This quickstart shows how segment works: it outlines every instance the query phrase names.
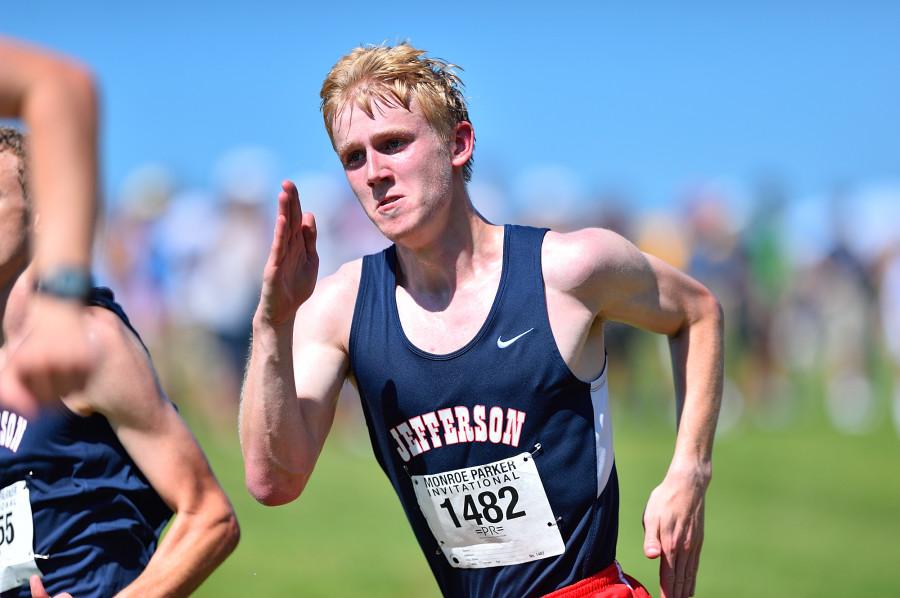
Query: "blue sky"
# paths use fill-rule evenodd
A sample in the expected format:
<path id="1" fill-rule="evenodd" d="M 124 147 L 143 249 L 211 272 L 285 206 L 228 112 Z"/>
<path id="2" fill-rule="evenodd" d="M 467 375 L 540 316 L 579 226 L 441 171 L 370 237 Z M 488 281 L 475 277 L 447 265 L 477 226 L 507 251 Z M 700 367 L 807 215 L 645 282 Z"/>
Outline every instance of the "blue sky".
<path id="1" fill-rule="evenodd" d="M 149 161 L 167 163 L 190 185 L 206 185 L 216 160 L 238 144 L 270 147 L 277 156 L 279 173 L 339 170 L 318 114 L 318 90 L 325 73 L 339 56 L 358 44 L 407 39 L 437 56 L 462 65 L 477 138 L 475 176 L 513 179 L 522 170 L 551 166 L 571 172 L 587 190 L 623 189 L 646 206 L 666 202 L 688 183 L 711 178 L 748 182 L 763 174 L 779 174 L 797 196 L 824 193 L 836 182 L 898 180 L 900 170 L 900 2 L 752 2 L 739 6 L 721 2 L 639 3 L 612 2 L 478 3 L 345 2 L 338 4 L 197 2 L 109 3 L 84 0 L 80 2 L 21 2 L 5 4 L 2 32 L 71 53 L 93 66 L 102 83 L 105 105 L 103 137 L 105 187 L 114 192 L 131 169 Z"/>

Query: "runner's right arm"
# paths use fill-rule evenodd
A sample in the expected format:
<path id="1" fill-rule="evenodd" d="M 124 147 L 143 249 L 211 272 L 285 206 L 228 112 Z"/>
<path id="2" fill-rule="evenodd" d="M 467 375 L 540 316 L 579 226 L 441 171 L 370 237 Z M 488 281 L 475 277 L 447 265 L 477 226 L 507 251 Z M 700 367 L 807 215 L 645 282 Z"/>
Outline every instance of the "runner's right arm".
<path id="1" fill-rule="evenodd" d="M 278 213 L 272 247 L 264 272 L 260 302 L 253 320 L 253 340 L 241 397 L 240 433 L 247 488 L 258 501 L 267 505 L 280 505 L 294 500 L 304 489 L 332 424 L 337 396 L 349 368 L 347 347 L 359 267 L 350 264 L 316 285 L 318 262 L 315 244 L 316 232 L 313 214 L 302 214 L 296 187 L 286 180 L 279 196 Z M 298 344 L 293 346 L 294 322 L 299 322 Z"/>

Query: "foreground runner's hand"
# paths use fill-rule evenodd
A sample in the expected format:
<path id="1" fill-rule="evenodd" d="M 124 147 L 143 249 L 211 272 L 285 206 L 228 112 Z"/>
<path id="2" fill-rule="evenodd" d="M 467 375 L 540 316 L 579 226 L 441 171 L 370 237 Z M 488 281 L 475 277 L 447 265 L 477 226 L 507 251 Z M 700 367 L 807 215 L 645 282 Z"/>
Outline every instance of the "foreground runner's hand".
<path id="1" fill-rule="evenodd" d="M 644 548 L 645 556 L 652 559 L 660 557 L 660 586 L 662 598 L 686 598 L 694 595 L 704 530 L 704 498 L 708 477 L 670 471 L 663 481 L 651 494 L 644 512 L 643 521 L 645 531 Z"/>
<path id="2" fill-rule="evenodd" d="M 262 294 L 256 317 L 269 325 L 278 326 L 291 321 L 300 305 L 310 297 L 315 287 L 318 273 L 319 259 L 316 250 L 316 223 L 312 213 L 302 214 L 298 190 L 293 182 L 285 179 L 278 197 L 278 210 L 271 249 L 263 274 Z"/>
<path id="3" fill-rule="evenodd" d="M 7 405 L 26 415 L 33 414 L 41 403 L 46 403 L 83 389 L 97 359 L 96 350 L 87 335 L 84 324 L 85 310 L 83 306 L 72 302 L 35 296 L 31 303 L 25 325 L 10 338 L 0 373 L 0 403 Z"/>
<path id="4" fill-rule="evenodd" d="M 51 598 L 45 589 L 42 583 L 41 578 L 34 574 L 30 579 L 30 586 L 32 598 Z M 52 597 L 55 598 L 73 598 L 72 595 L 67 592 L 63 592 Z"/>

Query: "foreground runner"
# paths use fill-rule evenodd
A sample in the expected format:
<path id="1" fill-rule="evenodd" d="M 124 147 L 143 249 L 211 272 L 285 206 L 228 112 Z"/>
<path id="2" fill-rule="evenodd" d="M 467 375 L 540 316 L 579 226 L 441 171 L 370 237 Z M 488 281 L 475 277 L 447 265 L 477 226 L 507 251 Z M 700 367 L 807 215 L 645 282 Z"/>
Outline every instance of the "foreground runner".
<path id="1" fill-rule="evenodd" d="M 29 579 L 37 597 L 66 591 L 77 598 L 121 596 L 185 596 L 198 586 L 234 548 L 238 539 L 237 522 L 230 503 L 216 481 L 198 445 L 160 388 L 146 350 L 108 289 L 92 289 L 88 295 L 85 324 L 103 356 L 88 380 L 84 391 L 41 406 L 35 417 L 0 405 L 0 592 L 3 598 L 30 595 Z M 16 130 L 0 127 L 0 348 L 11 335 L 21 332 L 29 305 L 35 298 L 33 271 L 29 268 L 28 228 L 29 207 L 24 179 L 23 139 Z M 157 540 L 174 510 L 176 518 L 157 550 Z"/>
<path id="2" fill-rule="evenodd" d="M 317 284 L 316 230 L 313 215 L 301 213 L 296 187 L 287 181 L 279 198 L 279 214 L 254 326 L 252 350 L 243 391 L 241 429 L 247 487 L 260 502 L 273 505 L 292 501 L 303 491 L 332 424 L 338 391 L 348 375 L 359 390 L 376 457 L 393 484 L 442 592 L 447 596 L 647 595 L 644 589 L 623 574 L 616 561 L 618 490 L 607 398 L 604 321 L 620 321 L 670 336 L 679 420 L 675 453 L 666 477 L 650 496 L 645 513 L 645 554 L 661 558 L 660 583 L 664 597 L 692 596 L 703 532 L 704 495 L 711 476 L 711 451 L 722 385 L 722 316 L 716 299 L 700 284 L 607 230 L 589 229 L 567 234 L 484 221 L 466 193 L 475 138 L 458 80 L 448 66 L 407 45 L 356 49 L 336 64 L 322 86 L 324 121 L 351 186 L 367 215 L 393 245 L 385 251 L 347 264 Z M 537 149 L 543 132 L 534 130 Z"/>

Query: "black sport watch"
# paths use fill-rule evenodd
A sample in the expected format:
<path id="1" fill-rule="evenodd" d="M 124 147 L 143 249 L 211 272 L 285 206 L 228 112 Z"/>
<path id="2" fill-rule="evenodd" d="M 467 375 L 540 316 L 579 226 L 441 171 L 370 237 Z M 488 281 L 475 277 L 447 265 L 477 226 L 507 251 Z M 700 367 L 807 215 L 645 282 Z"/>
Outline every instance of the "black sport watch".
<path id="1" fill-rule="evenodd" d="M 35 291 L 39 293 L 60 299 L 85 303 L 89 297 L 93 284 L 93 277 L 87 269 L 73 267 L 59 267 L 38 278 L 35 284 Z"/>

